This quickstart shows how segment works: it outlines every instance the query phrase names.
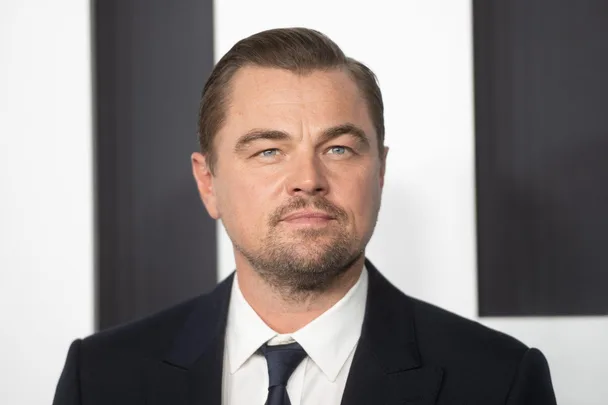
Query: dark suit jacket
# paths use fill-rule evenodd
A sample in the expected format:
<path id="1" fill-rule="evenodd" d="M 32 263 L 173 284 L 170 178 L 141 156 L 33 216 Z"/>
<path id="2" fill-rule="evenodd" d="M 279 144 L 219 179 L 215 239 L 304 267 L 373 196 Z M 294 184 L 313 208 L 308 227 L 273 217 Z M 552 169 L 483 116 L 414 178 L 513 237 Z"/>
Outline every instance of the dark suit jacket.
<path id="1" fill-rule="evenodd" d="M 403 294 L 386 280 L 370 263 L 366 262 L 369 273 L 368 301 L 361 337 L 355 353 L 342 401 L 342 405 L 469 404 L 549 405 L 556 403 L 546 359 L 538 350 L 529 348 L 515 339 Z M 228 305 L 233 277 L 229 277 L 212 292 L 142 320 L 99 333 L 71 345 L 55 396 L 54 405 L 140 405 L 221 405 L 223 347 Z"/>

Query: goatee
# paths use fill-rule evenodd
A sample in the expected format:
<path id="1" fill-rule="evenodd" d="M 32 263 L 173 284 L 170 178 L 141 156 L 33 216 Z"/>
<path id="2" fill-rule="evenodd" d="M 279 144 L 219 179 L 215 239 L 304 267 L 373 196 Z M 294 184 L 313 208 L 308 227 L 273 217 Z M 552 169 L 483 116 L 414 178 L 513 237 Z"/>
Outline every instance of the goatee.
<path id="1" fill-rule="evenodd" d="M 235 247 L 239 250 L 265 282 L 285 294 L 304 295 L 323 292 L 333 285 L 362 255 L 364 249 L 359 239 L 348 232 L 346 225 L 348 217 L 345 211 L 323 198 L 309 200 L 299 197 L 290 201 L 290 203 L 278 209 L 269 219 L 269 232 L 262 242 L 262 248 L 257 252 L 248 251 L 235 244 Z M 282 218 L 290 212 L 313 207 L 330 215 L 335 222 L 321 228 L 293 230 L 293 235 L 287 235 L 277 231 Z"/>

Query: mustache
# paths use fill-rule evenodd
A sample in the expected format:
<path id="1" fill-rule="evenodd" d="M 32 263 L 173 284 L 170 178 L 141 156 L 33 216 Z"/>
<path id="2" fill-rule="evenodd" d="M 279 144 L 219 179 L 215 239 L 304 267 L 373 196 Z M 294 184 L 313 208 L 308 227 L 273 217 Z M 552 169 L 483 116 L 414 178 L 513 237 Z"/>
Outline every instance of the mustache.
<path id="1" fill-rule="evenodd" d="M 286 204 L 278 208 L 270 217 L 269 221 L 271 226 L 277 225 L 283 217 L 294 211 L 310 208 L 314 208 L 324 212 L 338 220 L 342 220 L 348 217 L 345 210 L 332 203 L 323 197 L 311 199 L 306 199 L 302 197 L 295 197 Z"/>

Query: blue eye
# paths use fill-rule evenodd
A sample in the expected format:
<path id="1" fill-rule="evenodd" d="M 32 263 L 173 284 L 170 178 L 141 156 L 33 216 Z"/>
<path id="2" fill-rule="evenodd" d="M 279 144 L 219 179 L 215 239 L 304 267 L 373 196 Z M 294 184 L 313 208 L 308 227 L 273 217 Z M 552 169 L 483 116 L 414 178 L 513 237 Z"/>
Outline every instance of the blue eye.
<path id="1" fill-rule="evenodd" d="M 333 154 L 342 155 L 346 153 L 347 151 L 346 147 L 342 146 L 334 146 L 329 149 L 329 152 Z"/>
<path id="2" fill-rule="evenodd" d="M 275 156 L 278 152 L 278 149 L 274 148 L 272 149 L 268 149 L 263 151 L 259 153 L 259 156 L 264 157 L 271 157 Z"/>

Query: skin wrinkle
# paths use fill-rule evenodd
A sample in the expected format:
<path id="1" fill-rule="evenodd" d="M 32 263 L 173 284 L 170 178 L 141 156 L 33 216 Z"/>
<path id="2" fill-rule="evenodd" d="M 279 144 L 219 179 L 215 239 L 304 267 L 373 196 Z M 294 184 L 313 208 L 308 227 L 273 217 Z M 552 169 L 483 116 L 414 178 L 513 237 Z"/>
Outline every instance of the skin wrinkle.
<path id="1" fill-rule="evenodd" d="M 304 76 L 278 69 L 247 67 L 235 74 L 225 122 L 215 138 L 217 157 L 215 176 L 206 169 L 205 156 L 193 154 L 193 170 L 203 202 L 211 216 L 222 221 L 233 244 L 240 288 L 245 298 L 266 323 L 280 333 L 296 330 L 322 313 L 340 299 L 357 280 L 363 267 L 364 251 L 376 224 L 383 184 L 386 153 L 379 155 L 377 136 L 366 104 L 356 84 L 348 74 L 339 70 L 315 71 Z M 303 209 L 311 209 L 327 213 L 333 219 L 319 224 L 302 224 L 282 221 L 286 214 Z M 253 135 L 261 135 L 258 131 L 274 131 L 270 139 L 260 139 L 237 146 L 239 139 L 253 131 Z M 346 133 L 329 140 L 322 137 L 333 128 Z M 344 129 L 348 125 L 359 128 L 366 145 L 357 142 L 356 129 Z M 344 154 L 332 153 L 331 146 L 344 146 L 355 150 L 344 149 Z M 275 148 L 279 149 L 261 157 L 257 153 Z"/>

